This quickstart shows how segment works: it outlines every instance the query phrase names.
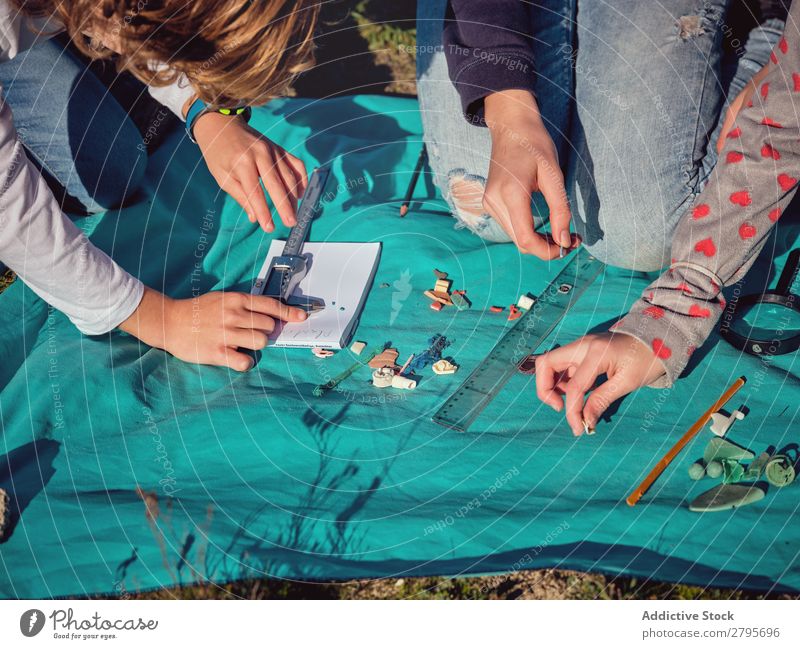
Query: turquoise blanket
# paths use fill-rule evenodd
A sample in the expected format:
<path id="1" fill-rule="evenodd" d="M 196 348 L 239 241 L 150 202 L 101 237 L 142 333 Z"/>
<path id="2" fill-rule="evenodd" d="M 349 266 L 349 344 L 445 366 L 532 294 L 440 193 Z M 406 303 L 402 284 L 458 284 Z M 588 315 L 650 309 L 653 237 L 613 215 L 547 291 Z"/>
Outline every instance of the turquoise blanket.
<path id="1" fill-rule="evenodd" d="M 322 399 L 311 396 L 314 386 L 349 366 L 355 358 L 348 349 L 324 361 L 305 350 L 267 349 L 249 373 L 184 364 L 119 332 L 88 339 L 17 282 L 0 299 L 0 486 L 13 495 L 12 534 L 0 547 L 0 597 L 23 598 L 126 592 L 200 581 L 220 582 L 258 576 L 308 580 L 500 573 L 548 567 L 644 576 L 668 581 L 765 589 L 800 589 L 800 528 L 795 521 L 800 485 L 770 491 L 762 502 L 734 512 L 700 515 L 687 511 L 686 501 L 712 484 L 690 482 L 686 468 L 701 453 L 711 433 L 703 431 L 634 509 L 623 500 L 668 448 L 739 374 L 750 380 L 731 406 L 748 405 L 749 418 L 735 424 L 730 437 L 756 451 L 798 442 L 798 373 L 795 354 L 765 364 L 717 340 L 700 354 L 689 375 L 672 390 L 643 390 L 622 402 L 592 437 L 573 438 L 562 417 L 536 400 L 532 377 L 516 376 L 467 434 L 454 432 L 431 423 L 433 412 L 495 343 L 510 323 L 487 307 L 512 304 L 524 292 L 539 293 L 564 264 L 521 257 L 511 245 L 488 245 L 465 230 L 457 230 L 428 183 L 419 183 L 415 209 L 403 220 L 397 210 L 419 150 L 421 127 L 415 101 L 381 97 L 350 97 L 326 101 L 282 100 L 256 112 L 252 124 L 312 165 L 332 161 L 334 173 L 323 216 L 312 225 L 311 240 L 383 242 L 380 265 L 355 337 L 374 347 L 390 341 L 403 359 L 426 348 L 428 337 L 441 332 L 452 342 L 446 352 L 463 368 L 455 376 L 436 376 L 427 368 L 416 391 L 379 391 L 363 369 Z M 148 284 L 178 298 L 221 288 L 247 290 L 263 261 L 270 238 L 248 222 L 236 204 L 219 191 L 193 145 L 176 133 L 152 160 L 144 196 L 138 205 L 83 222 L 93 241 Z M 608 270 L 598 279 L 547 342 L 562 343 L 616 320 L 649 281 L 644 274 Z M 422 292 L 434 285 L 433 267 L 448 271 L 456 289 L 466 289 L 473 308 L 433 312 Z M 770 243 L 782 261 L 791 238 L 789 227 Z M 765 256 L 751 282 L 775 273 Z"/>

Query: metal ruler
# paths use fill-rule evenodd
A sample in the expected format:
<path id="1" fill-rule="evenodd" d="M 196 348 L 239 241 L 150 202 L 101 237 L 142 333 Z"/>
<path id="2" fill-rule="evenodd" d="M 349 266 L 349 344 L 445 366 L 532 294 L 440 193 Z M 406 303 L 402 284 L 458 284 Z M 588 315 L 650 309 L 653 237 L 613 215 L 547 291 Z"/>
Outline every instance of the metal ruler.
<path id="1" fill-rule="evenodd" d="M 480 364 L 433 416 L 433 421 L 446 427 L 465 432 L 516 371 L 519 364 L 524 358 L 535 351 L 603 269 L 603 264 L 584 251 L 578 251 L 536 300 L 532 308 L 524 313 L 504 335 Z"/>
<path id="2" fill-rule="evenodd" d="M 306 308 L 312 308 L 311 300 L 290 301 L 292 294 L 307 272 L 306 258 L 300 254 L 312 221 L 320 212 L 322 195 L 331 169 L 325 165 L 314 170 L 300 203 L 296 217 L 297 222 L 290 232 L 281 255 L 273 258 L 267 270 L 255 280 L 250 292 L 253 295 L 263 295 L 279 299 L 283 302 Z"/>

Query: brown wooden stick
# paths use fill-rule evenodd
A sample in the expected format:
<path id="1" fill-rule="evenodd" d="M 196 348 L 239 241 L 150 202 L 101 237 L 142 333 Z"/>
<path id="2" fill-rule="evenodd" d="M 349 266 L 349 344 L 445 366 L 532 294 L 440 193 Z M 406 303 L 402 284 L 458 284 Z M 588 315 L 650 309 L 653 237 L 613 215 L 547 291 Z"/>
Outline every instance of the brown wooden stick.
<path id="1" fill-rule="evenodd" d="M 652 485 L 671 462 L 693 437 L 704 427 L 711 417 L 711 415 L 725 405 L 746 382 L 744 377 L 739 377 L 723 394 L 689 429 L 680 439 L 664 456 L 652 470 L 645 479 L 628 497 L 626 501 L 629 506 L 634 506 Z"/>

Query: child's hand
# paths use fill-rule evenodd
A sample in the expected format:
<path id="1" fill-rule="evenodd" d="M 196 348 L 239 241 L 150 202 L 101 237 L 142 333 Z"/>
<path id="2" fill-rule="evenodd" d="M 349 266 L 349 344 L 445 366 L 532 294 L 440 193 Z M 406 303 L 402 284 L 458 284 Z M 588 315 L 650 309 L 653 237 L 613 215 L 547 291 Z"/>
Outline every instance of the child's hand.
<path id="1" fill-rule="evenodd" d="M 492 94 L 485 99 L 486 121 L 491 133 L 492 145 L 491 159 L 483 202 L 484 209 L 499 223 L 521 251 L 545 259 L 559 257 L 559 244 L 567 249 L 580 243 L 577 238 L 570 235 L 571 214 L 563 179 L 554 144 L 544 125 L 533 97 L 528 91 L 510 90 Z M 549 208 L 552 236 L 535 233 L 530 194 L 535 191 L 542 192 Z"/>
<path id="2" fill-rule="evenodd" d="M 303 162 L 257 132 L 240 119 L 208 112 L 197 119 L 193 132 L 210 171 L 222 189 L 232 196 L 246 212 L 251 222 L 258 222 L 266 232 L 274 231 L 274 223 L 259 179 L 263 184 L 277 209 L 282 222 L 288 227 L 295 226 L 297 204 L 309 180 Z"/>
<path id="3" fill-rule="evenodd" d="M 589 427 L 595 427 L 600 417 L 613 402 L 640 387 L 651 383 L 665 373 L 663 366 L 651 349 L 635 338 L 625 334 L 604 333 L 587 335 L 568 345 L 553 350 L 538 357 L 536 363 L 536 384 L 538 397 L 559 413 L 564 406 L 563 395 L 566 395 L 566 417 L 574 435 L 581 435 L 584 430 L 584 420 Z M 584 403 L 586 393 L 592 389 L 598 377 L 607 374 L 608 380 L 595 389 Z"/>
<path id="4" fill-rule="evenodd" d="M 150 289 L 146 289 L 138 309 L 119 327 L 150 345 L 163 349 L 182 360 L 193 363 L 223 366 L 239 371 L 246 371 L 253 366 L 253 358 L 237 349 L 261 350 L 267 345 L 268 335 L 275 329 L 276 321 L 299 322 L 308 318 L 304 310 L 294 307 L 290 307 L 272 298 L 231 292 L 211 292 L 192 299 L 174 300 Z"/>

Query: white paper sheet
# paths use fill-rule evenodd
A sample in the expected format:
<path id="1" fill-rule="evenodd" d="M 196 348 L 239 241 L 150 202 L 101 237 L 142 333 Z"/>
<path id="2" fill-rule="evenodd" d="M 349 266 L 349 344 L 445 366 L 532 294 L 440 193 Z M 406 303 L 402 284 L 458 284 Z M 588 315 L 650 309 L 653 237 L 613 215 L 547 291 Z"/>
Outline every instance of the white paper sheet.
<path id="1" fill-rule="evenodd" d="M 314 242 L 303 244 L 303 254 L 307 257 L 308 271 L 293 295 L 311 297 L 322 300 L 325 305 L 324 310 L 310 315 L 303 323 L 280 323 L 270 338 L 270 345 L 277 347 L 317 347 L 340 349 L 346 346 L 357 322 L 377 268 L 381 247 L 379 242 L 370 243 Z M 281 255 L 285 241 L 273 239 L 259 276 L 264 276 L 272 258 Z"/>

